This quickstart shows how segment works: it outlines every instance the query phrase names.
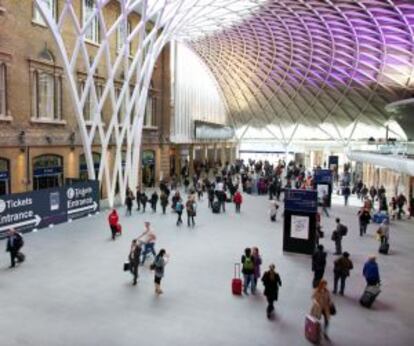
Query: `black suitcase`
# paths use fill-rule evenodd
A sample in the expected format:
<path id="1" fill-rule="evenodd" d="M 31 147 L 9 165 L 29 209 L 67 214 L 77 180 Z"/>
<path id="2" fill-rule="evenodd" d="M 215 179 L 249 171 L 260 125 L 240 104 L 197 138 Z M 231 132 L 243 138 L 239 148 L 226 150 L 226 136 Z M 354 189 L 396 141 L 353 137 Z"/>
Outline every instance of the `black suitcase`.
<path id="1" fill-rule="evenodd" d="M 360 299 L 360 304 L 365 307 L 368 308 L 370 308 L 374 302 L 376 298 L 379 294 L 381 292 L 379 286 L 367 286 L 363 294 Z"/>
<path id="2" fill-rule="evenodd" d="M 388 254 L 389 250 L 389 243 L 381 243 L 380 247 L 379 248 L 379 253 L 384 254 Z"/>
<path id="3" fill-rule="evenodd" d="M 212 212 L 215 213 L 220 213 L 220 203 L 217 201 L 215 201 L 212 206 Z"/>
<path id="4" fill-rule="evenodd" d="M 123 271 L 130 271 L 131 269 L 131 267 L 130 262 L 124 262 L 123 267 Z"/>

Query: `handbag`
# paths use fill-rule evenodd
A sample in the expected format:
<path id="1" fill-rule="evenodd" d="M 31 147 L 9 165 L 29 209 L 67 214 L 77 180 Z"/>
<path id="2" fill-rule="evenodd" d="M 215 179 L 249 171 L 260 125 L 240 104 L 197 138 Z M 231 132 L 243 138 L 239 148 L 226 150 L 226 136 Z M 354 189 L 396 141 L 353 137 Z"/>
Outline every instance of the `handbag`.
<path id="1" fill-rule="evenodd" d="M 331 302 L 330 307 L 330 315 L 332 316 L 336 315 L 336 307 L 333 302 L 332 304 Z"/>
<path id="2" fill-rule="evenodd" d="M 125 262 L 123 266 L 123 270 L 126 271 L 130 271 L 131 265 L 130 267 L 130 262 Z"/>

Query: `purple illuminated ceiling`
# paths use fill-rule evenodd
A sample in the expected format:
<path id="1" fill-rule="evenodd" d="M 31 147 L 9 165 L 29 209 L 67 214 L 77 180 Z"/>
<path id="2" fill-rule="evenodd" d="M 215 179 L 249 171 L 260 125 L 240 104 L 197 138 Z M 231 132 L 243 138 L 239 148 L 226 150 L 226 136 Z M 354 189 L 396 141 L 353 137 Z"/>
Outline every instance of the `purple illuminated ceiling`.
<path id="1" fill-rule="evenodd" d="M 297 123 L 312 126 L 325 122 L 345 127 L 356 120 L 373 125 L 382 125 L 390 118 L 384 108 L 386 104 L 409 97 L 414 93 L 414 0 L 270 0 L 260 10 L 240 24 L 224 31 L 194 41 L 190 44 L 212 70 L 222 89 L 233 119 L 237 125 L 248 124 L 259 127 L 270 123 L 286 125 Z"/>

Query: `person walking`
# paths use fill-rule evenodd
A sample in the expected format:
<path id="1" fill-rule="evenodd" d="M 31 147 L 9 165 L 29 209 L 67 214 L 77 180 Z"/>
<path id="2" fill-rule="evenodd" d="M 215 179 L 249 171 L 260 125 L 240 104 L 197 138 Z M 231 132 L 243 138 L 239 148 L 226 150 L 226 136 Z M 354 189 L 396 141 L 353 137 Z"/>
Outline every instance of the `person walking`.
<path id="1" fill-rule="evenodd" d="M 351 193 L 351 189 L 350 189 L 349 185 L 347 185 L 343 188 L 344 204 L 346 207 L 348 204 L 349 197 Z"/>
<path id="2" fill-rule="evenodd" d="M 165 191 L 162 191 L 160 195 L 160 203 L 162 208 L 162 212 L 165 216 L 166 212 L 166 208 L 168 204 L 168 196 Z"/>
<path id="3" fill-rule="evenodd" d="M 349 258 L 349 253 L 345 251 L 342 255 L 342 256 L 335 260 L 334 263 L 334 286 L 333 293 L 336 294 L 337 292 L 338 283 L 340 280 L 340 292 L 339 290 L 340 295 L 344 295 L 345 286 L 346 278 L 349 276 L 350 272 L 353 268 L 353 264 L 351 260 Z"/>
<path id="4" fill-rule="evenodd" d="M 403 193 L 400 193 L 397 198 L 397 204 L 398 208 L 397 219 L 400 220 L 403 213 L 405 216 L 404 206 L 407 202 L 407 200 Z"/>
<path id="5" fill-rule="evenodd" d="M 126 212 L 126 216 L 131 216 L 132 214 L 132 206 L 134 197 L 133 196 L 132 191 L 128 188 L 127 190 L 125 202 L 127 208 Z"/>
<path id="6" fill-rule="evenodd" d="M 195 199 L 190 196 L 189 196 L 187 201 L 186 204 L 187 219 L 187 223 L 188 227 L 192 226 L 193 227 L 195 226 L 195 222 L 194 218 L 196 214 L 196 204 Z"/>
<path id="7" fill-rule="evenodd" d="M 157 254 L 151 267 L 154 271 L 154 276 L 155 292 L 158 296 L 164 292 L 161 289 L 161 281 L 164 276 L 165 272 L 165 267 L 169 260 L 170 256 L 167 254 L 165 249 L 161 249 L 158 254 Z"/>
<path id="8" fill-rule="evenodd" d="M 145 213 L 146 207 L 147 201 L 148 203 L 148 198 L 145 192 L 143 191 L 140 196 L 141 200 L 142 212 Z"/>
<path id="9" fill-rule="evenodd" d="M 375 256 L 371 256 L 364 265 L 363 270 L 363 275 L 366 281 L 368 287 L 369 286 L 375 286 L 379 284 L 380 284 L 380 277 L 378 264 L 377 264 Z"/>
<path id="10" fill-rule="evenodd" d="M 244 279 L 244 288 L 243 290 L 244 294 L 249 295 L 247 290 L 250 286 L 251 293 L 255 295 L 254 278 L 254 259 L 252 255 L 251 250 L 250 248 L 246 248 L 241 258 L 242 267 L 242 271 Z"/>
<path id="11" fill-rule="evenodd" d="M 316 288 L 323 277 L 326 265 L 326 260 L 327 254 L 324 250 L 324 249 L 323 245 L 318 245 L 317 250 L 313 255 L 312 258 L 312 270 L 314 273 L 313 283 L 313 287 Z"/>
<path id="12" fill-rule="evenodd" d="M 336 218 L 336 228 L 333 232 L 331 238 L 331 240 L 335 242 L 335 247 L 336 251 L 335 254 L 337 255 L 341 255 L 342 253 L 342 239 L 345 234 L 346 236 L 346 231 L 344 231 L 345 227 L 345 226 L 340 223 L 340 219 L 338 218 Z"/>
<path id="13" fill-rule="evenodd" d="M 274 310 L 274 302 L 278 300 L 278 295 L 279 287 L 282 286 L 282 282 L 280 276 L 276 271 L 274 263 L 269 265 L 269 270 L 264 273 L 262 278 L 262 282 L 265 288 L 264 290 L 264 294 L 266 297 L 268 304 L 266 311 L 268 317 L 270 320 L 272 314 Z"/>
<path id="14" fill-rule="evenodd" d="M 269 212 L 271 222 L 276 222 L 277 220 L 277 214 L 279 206 L 275 200 L 272 200 L 268 203 L 270 203 L 270 207 Z"/>
<path id="15" fill-rule="evenodd" d="M 209 190 L 208 191 L 208 207 L 211 208 L 212 208 L 214 202 L 215 196 L 215 192 L 213 187 L 211 186 Z"/>
<path id="16" fill-rule="evenodd" d="M 235 211 L 236 213 L 240 213 L 240 212 L 242 201 L 243 200 L 242 197 L 241 193 L 238 191 L 236 191 L 233 197 L 233 201 L 235 205 Z"/>
<path id="17" fill-rule="evenodd" d="M 182 219 L 182 215 L 184 207 L 181 199 L 177 201 L 175 205 L 175 211 L 177 214 L 177 220 L 176 225 L 179 226 L 183 223 Z"/>
<path id="18" fill-rule="evenodd" d="M 150 252 L 154 256 L 156 256 L 155 247 L 156 236 L 154 231 L 151 228 L 150 222 L 146 221 L 145 223 L 144 221 L 144 231 L 137 239 L 137 240 L 141 240 L 141 238 L 144 245 L 144 249 L 142 253 L 142 258 L 141 265 L 144 265 L 146 258 Z"/>
<path id="19" fill-rule="evenodd" d="M 329 291 L 327 287 L 327 281 L 323 279 L 319 283 L 314 292 L 312 296 L 313 305 L 312 308 L 311 315 L 319 319 L 323 316 L 324 318 L 324 338 L 328 339 L 327 331 L 328 329 L 331 312 L 333 305 Z"/>
<path id="20" fill-rule="evenodd" d="M 6 247 L 6 251 L 9 252 L 10 256 L 11 263 L 9 268 L 11 268 L 15 267 L 16 262 L 16 258 L 18 262 L 23 262 L 24 258 L 24 256 L 20 251 L 24 244 L 24 240 L 22 234 L 18 232 L 13 228 L 11 228 L 8 233 Z"/>
<path id="21" fill-rule="evenodd" d="M 380 238 L 381 245 L 382 244 L 388 244 L 389 242 L 389 222 L 387 218 L 383 220 L 377 232 Z"/>
<path id="22" fill-rule="evenodd" d="M 139 186 L 137 186 L 136 189 L 136 199 L 137 207 L 137 211 L 140 211 L 141 199 L 141 190 Z"/>
<path id="23" fill-rule="evenodd" d="M 360 234 L 361 238 L 364 234 L 366 234 L 368 224 L 369 224 L 371 219 L 371 215 L 369 209 L 365 208 L 361 208 L 358 212 L 359 222 Z"/>
<path id="24" fill-rule="evenodd" d="M 130 270 L 133 276 L 133 285 L 137 285 L 138 272 L 138 268 L 140 263 L 141 249 L 141 243 L 137 239 L 133 239 L 131 245 L 129 256 Z"/>
<path id="25" fill-rule="evenodd" d="M 151 196 L 150 202 L 151 206 L 153 212 L 156 213 L 156 208 L 158 201 L 159 197 L 155 189 L 153 193 Z"/>
<path id="26" fill-rule="evenodd" d="M 117 209 L 113 209 L 109 215 L 108 217 L 108 221 L 111 231 L 112 236 L 112 240 L 115 240 L 118 229 L 119 220 L 119 216 L 116 210 Z"/>
<path id="27" fill-rule="evenodd" d="M 261 270 L 262 260 L 258 247 L 253 247 L 252 250 L 252 254 L 254 261 L 254 291 L 256 290 L 258 279 L 260 279 L 261 275 Z"/>

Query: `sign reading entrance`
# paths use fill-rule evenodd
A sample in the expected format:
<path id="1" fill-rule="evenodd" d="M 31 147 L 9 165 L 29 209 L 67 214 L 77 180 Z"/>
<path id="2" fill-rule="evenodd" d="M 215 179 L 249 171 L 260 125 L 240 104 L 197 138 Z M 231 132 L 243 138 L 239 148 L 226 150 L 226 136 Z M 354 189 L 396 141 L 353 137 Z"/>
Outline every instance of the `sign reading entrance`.
<path id="1" fill-rule="evenodd" d="M 10 228 L 14 228 L 22 232 L 26 232 L 36 228 L 43 228 L 53 224 L 57 224 L 65 222 L 69 219 L 73 219 L 83 217 L 94 212 L 99 211 L 99 181 L 86 181 L 72 184 L 65 187 L 40 190 L 26 193 L 12 194 L 1 196 L 0 201 L 0 238 L 4 238 L 7 232 Z"/>

